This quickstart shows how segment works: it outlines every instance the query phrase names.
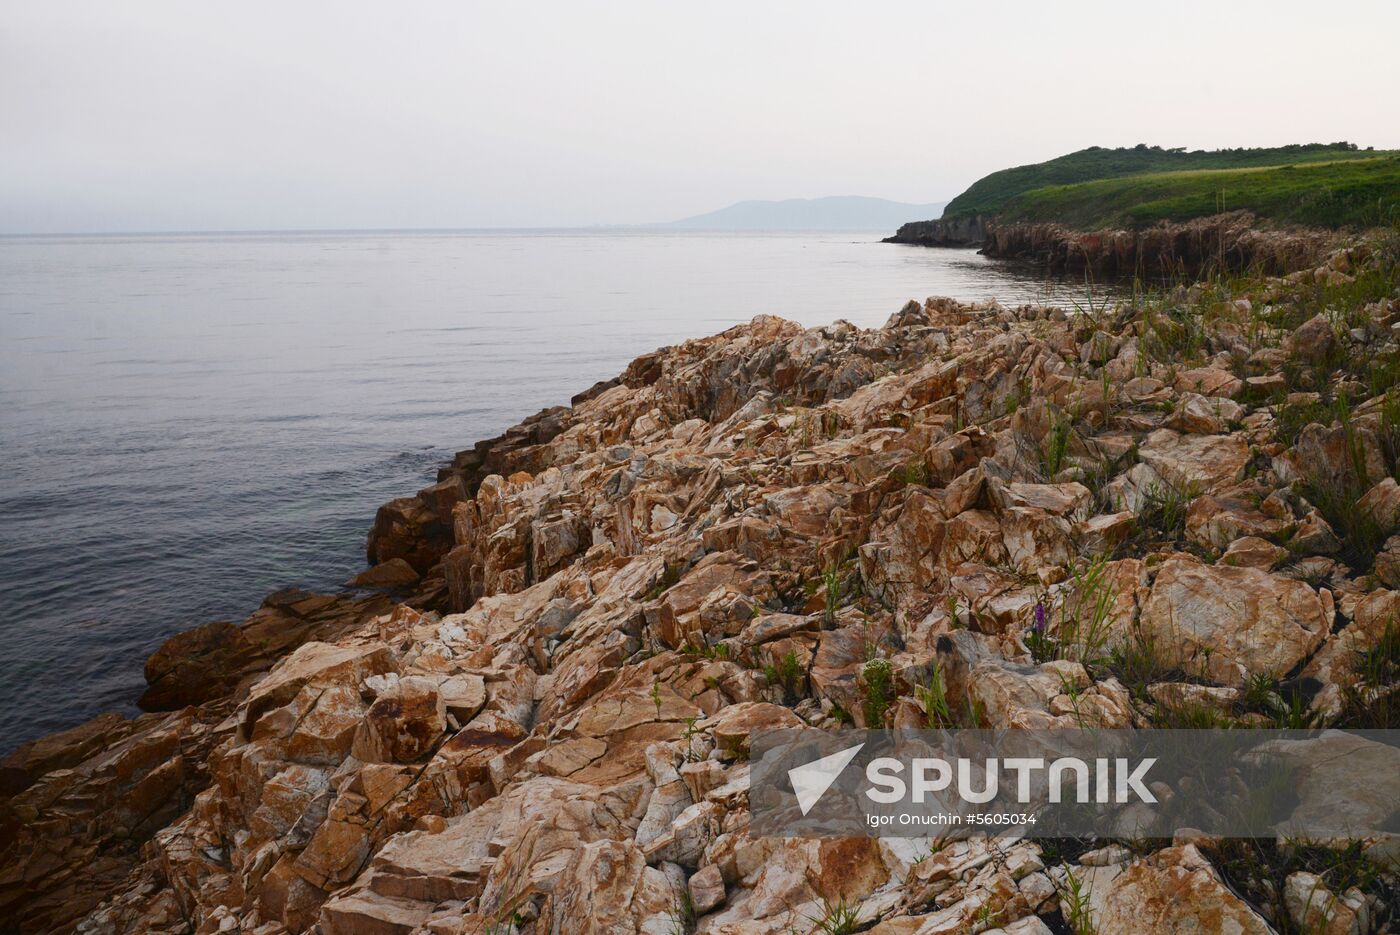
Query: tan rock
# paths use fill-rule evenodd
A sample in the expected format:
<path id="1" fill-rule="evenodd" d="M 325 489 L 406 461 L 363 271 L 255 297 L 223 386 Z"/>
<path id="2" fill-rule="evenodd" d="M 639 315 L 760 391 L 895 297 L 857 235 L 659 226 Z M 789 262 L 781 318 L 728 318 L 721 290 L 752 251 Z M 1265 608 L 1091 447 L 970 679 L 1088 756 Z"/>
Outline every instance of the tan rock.
<path id="1" fill-rule="evenodd" d="M 1178 391 L 1195 393 L 1210 397 L 1232 397 L 1238 394 L 1243 384 L 1241 380 L 1228 371 L 1213 367 L 1205 367 L 1183 371 L 1177 376 L 1174 385 Z"/>
<path id="2" fill-rule="evenodd" d="M 1241 479 L 1250 459 L 1249 446 L 1243 437 L 1231 435 L 1182 435 L 1169 429 L 1159 429 L 1147 437 L 1139 452 L 1142 462 L 1148 465 L 1169 484 L 1180 490 L 1206 493 L 1237 482 Z"/>
<path id="3" fill-rule="evenodd" d="M 789 709 L 780 705 L 763 702 L 748 702 L 723 708 L 715 717 L 699 722 L 697 726 L 710 732 L 720 750 L 739 752 L 747 752 L 750 734 L 758 730 L 792 729 L 806 727 L 805 723 Z"/>
<path id="4" fill-rule="evenodd" d="M 1331 891 L 1321 876 L 1304 871 L 1297 871 L 1287 876 L 1283 891 L 1284 906 L 1293 922 L 1301 931 L 1323 935 L 1360 935 L 1370 927 L 1367 923 L 1369 915 L 1365 897 L 1356 889 L 1339 896 Z"/>
<path id="5" fill-rule="evenodd" d="M 717 908 L 725 901 L 726 889 L 723 877 L 717 865 L 711 864 L 702 868 L 690 877 L 688 884 L 691 900 L 697 915 L 703 915 Z"/>
<path id="6" fill-rule="evenodd" d="M 1095 931 L 1129 935 L 1156 935 L 1163 932 L 1236 933 L 1240 935 L 1270 935 L 1274 930 L 1224 883 L 1203 855 L 1192 845 L 1164 849 L 1127 865 L 1081 869 L 1082 882 L 1088 893 L 1090 912 Z"/>
<path id="7" fill-rule="evenodd" d="M 1357 503 L 1357 508 L 1371 515 L 1385 533 L 1393 532 L 1400 523 L 1400 487 L 1392 477 L 1387 477 L 1365 493 Z"/>
<path id="8" fill-rule="evenodd" d="M 1267 571 L 1285 559 L 1289 555 L 1288 550 L 1258 537 L 1244 536 L 1233 541 L 1220 559 L 1221 564 L 1233 566 L 1258 568 Z"/>
<path id="9" fill-rule="evenodd" d="M 1234 423 L 1242 419 L 1245 410 L 1237 403 L 1224 397 L 1207 397 L 1194 393 L 1183 393 L 1177 407 L 1165 423 L 1165 427 L 1189 434 L 1218 434 L 1224 432 Z"/>
<path id="10" fill-rule="evenodd" d="M 1236 540 L 1244 537 L 1267 539 L 1279 537 L 1291 531 L 1292 522 L 1268 516 L 1245 500 L 1229 497 L 1200 496 L 1193 501 L 1187 511 L 1185 529 L 1188 540 L 1204 547 L 1223 550 Z"/>
<path id="11" fill-rule="evenodd" d="M 419 676 L 405 676 L 379 696 L 371 706 L 355 735 L 351 752 L 358 759 L 368 762 L 413 762 L 430 752 L 446 730 L 446 707 L 434 680 Z"/>
<path id="12" fill-rule="evenodd" d="M 1325 313 L 1320 313 L 1297 328 L 1287 342 L 1288 348 L 1292 353 L 1308 361 L 1323 362 L 1336 352 L 1338 345 L 1332 323 Z"/>
<path id="13" fill-rule="evenodd" d="M 1330 628 L 1330 620 L 1316 591 L 1301 582 L 1276 577 L 1254 568 L 1203 565 L 1175 557 L 1161 564 L 1141 616 L 1142 629 L 1153 637 L 1160 651 L 1191 672 L 1198 672 L 1227 685 L 1241 686 L 1250 674 L 1263 673 L 1280 678 L 1319 647 Z"/>

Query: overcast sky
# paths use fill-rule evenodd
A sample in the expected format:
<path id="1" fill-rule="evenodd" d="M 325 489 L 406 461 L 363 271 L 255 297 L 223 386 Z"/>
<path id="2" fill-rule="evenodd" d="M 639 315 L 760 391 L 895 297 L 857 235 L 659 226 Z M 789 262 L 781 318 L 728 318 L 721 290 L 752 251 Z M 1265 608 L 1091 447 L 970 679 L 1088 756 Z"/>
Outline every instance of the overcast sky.
<path id="1" fill-rule="evenodd" d="M 674 219 L 744 199 L 860 194 L 914 202 L 945 200 L 988 171 L 1095 145 L 1246 146 L 1347 139 L 1368 146 L 1400 148 L 1400 2 L 1011 2 L 581 2 L 260 2 L 0 0 L 0 232 L 591 225 Z"/>

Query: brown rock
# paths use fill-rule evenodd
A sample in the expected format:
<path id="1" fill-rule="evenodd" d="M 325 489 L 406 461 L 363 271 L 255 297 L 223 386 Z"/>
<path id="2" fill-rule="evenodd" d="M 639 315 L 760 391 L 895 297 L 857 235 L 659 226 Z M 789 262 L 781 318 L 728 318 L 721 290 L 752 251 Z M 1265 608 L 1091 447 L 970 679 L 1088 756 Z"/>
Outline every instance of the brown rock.
<path id="1" fill-rule="evenodd" d="M 420 576 L 406 560 L 400 557 L 395 557 L 372 567 L 356 575 L 347 582 L 347 587 L 362 588 L 397 589 L 411 586 L 419 581 Z"/>
<path id="2" fill-rule="evenodd" d="M 1164 849 L 1130 864 L 1081 869 L 1080 875 L 1088 897 L 1095 931 L 1112 932 L 1118 935 L 1156 935 L 1163 932 L 1232 932 L 1241 935 L 1270 935 L 1274 930 L 1223 882 L 1218 874 L 1193 844 Z"/>
<path id="3" fill-rule="evenodd" d="M 1238 482 L 1242 477 L 1250 459 L 1249 445 L 1240 436 L 1182 435 L 1168 429 L 1161 429 L 1148 435 L 1139 452 L 1142 462 L 1150 466 L 1168 483 L 1180 490 L 1204 493 Z"/>
<path id="4" fill-rule="evenodd" d="M 354 757 L 367 762 L 414 762 L 431 750 L 446 729 L 446 707 L 433 680 L 419 676 L 405 676 L 379 696 L 371 706 L 355 735 L 352 750 Z"/>
<path id="5" fill-rule="evenodd" d="M 702 868 L 690 877 L 688 884 L 691 900 L 697 915 L 703 915 L 715 909 L 725 901 L 726 889 L 723 877 L 717 865 L 711 864 Z"/>
<path id="6" fill-rule="evenodd" d="M 1247 536 L 1234 540 L 1220 559 L 1221 564 L 1233 566 L 1258 568 L 1267 571 L 1285 559 L 1288 554 L 1288 550 L 1258 537 Z"/>
<path id="7" fill-rule="evenodd" d="M 1288 340 L 1288 350 L 1308 361 L 1323 362 L 1335 353 L 1338 346 L 1333 326 L 1325 313 L 1320 313 L 1297 328 Z"/>
<path id="8" fill-rule="evenodd" d="M 240 680 L 254 650 L 244 637 L 240 627 L 227 622 L 213 622 L 175 635 L 166 640 L 148 659 L 145 666 L 145 676 L 148 686 L 137 703 L 145 710 L 169 710 L 205 701 L 227 693 Z"/>
<path id="9" fill-rule="evenodd" d="M 1319 647 L 1330 628 L 1330 618 L 1318 593 L 1302 582 L 1275 577 L 1255 568 L 1207 566 L 1175 557 L 1162 563 L 1141 616 L 1141 627 L 1187 671 L 1200 673 L 1227 685 L 1241 686 L 1250 674 L 1284 675 Z"/>

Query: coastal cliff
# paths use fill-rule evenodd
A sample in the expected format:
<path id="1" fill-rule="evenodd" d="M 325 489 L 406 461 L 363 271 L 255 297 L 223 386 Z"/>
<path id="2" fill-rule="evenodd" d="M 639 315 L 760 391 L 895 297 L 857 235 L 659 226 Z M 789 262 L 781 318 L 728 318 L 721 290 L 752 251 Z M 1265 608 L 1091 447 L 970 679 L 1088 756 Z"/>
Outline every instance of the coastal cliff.
<path id="1" fill-rule="evenodd" d="M 987 229 L 981 216 L 964 216 L 947 220 L 935 220 L 908 222 L 900 226 L 896 234 L 882 241 L 886 243 L 907 244 L 932 247 L 983 246 L 987 238 Z"/>
<path id="2" fill-rule="evenodd" d="M 1089 273 L 1105 278 L 1124 278 L 1132 276 L 1192 278 L 1210 274 L 1248 271 L 1276 276 L 1315 266 L 1354 237 L 1320 229 L 1263 230 L 1248 212 L 1233 212 L 1180 223 L 1163 222 L 1141 230 L 1115 229 L 1080 231 L 1052 222 L 1009 222 L 977 217 L 907 223 L 883 242 L 935 247 L 976 246 L 983 255 L 1031 262 L 1044 271 L 1055 275 Z"/>
<path id="3" fill-rule="evenodd" d="M 1218 929 L 1262 934 L 1280 926 L 1363 932 L 1394 924 L 1395 881 L 1384 846 L 1345 852 L 1360 872 L 1339 878 L 1334 851 L 1276 847 L 1252 864 L 1225 843 L 1202 840 L 1044 848 L 1034 842 L 773 839 L 749 836 L 747 737 L 756 728 L 786 726 L 1178 727 L 1307 724 L 1392 727 L 1400 678 L 1400 489 L 1394 481 L 1400 447 L 1400 249 L 1386 241 L 1332 247 L 1316 265 L 1276 278 L 1198 285 L 1095 313 L 911 301 L 881 328 L 804 327 L 772 316 L 637 358 L 621 375 L 460 454 L 429 488 L 380 508 L 355 590 L 331 596 L 279 591 L 241 625 L 205 625 L 173 638 L 147 664 L 149 713 L 130 720 L 111 715 L 23 747 L 0 765 L 0 912 L 18 932 L 155 933 L 733 933 L 833 932 L 839 906 L 842 931 L 1046 933 L 1088 914 L 1105 934 Z M 1063 621 L 1085 601 L 1102 608 L 1103 644 L 1090 647 Z M 1400 767 L 1376 771 L 1376 801 L 1400 802 Z"/>

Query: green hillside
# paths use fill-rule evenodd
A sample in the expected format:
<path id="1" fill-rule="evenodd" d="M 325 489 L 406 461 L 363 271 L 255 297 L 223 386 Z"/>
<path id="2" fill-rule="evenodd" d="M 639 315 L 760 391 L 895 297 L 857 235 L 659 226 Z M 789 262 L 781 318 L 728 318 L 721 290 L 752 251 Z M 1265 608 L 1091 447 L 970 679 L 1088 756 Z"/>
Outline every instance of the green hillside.
<path id="1" fill-rule="evenodd" d="M 1244 169 L 1221 169 L 1154 173 L 1037 188 L 1007 200 L 998 212 L 1000 219 L 1014 221 L 1052 221 L 1083 230 L 1116 227 L 1140 228 L 1164 220 L 1181 221 L 1241 209 L 1275 223 L 1337 228 L 1382 225 L 1400 219 L 1400 155 L 1370 155 L 1366 158 Z"/>
<path id="2" fill-rule="evenodd" d="M 1358 149 L 1354 144 L 1343 142 L 1328 144 L 1298 144 L 1266 149 L 1202 150 L 1166 149 L 1141 145 L 1126 150 L 1093 147 L 1040 163 L 999 171 L 986 176 L 950 202 L 942 217 L 948 219 L 969 215 L 1047 217 L 1039 212 L 1051 210 L 1058 201 L 1040 197 L 1043 190 L 1072 188 L 1080 184 L 1151 176 L 1181 179 L 1202 171 L 1216 170 L 1226 173 L 1215 177 L 1215 184 L 1226 184 L 1229 170 L 1272 169 L 1375 159 L 1393 154 Z M 1347 219 L 1328 223 L 1349 223 L 1377 177 L 1365 173 L 1353 179 L 1340 169 L 1307 179 L 1324 185 L 1334 181 L 1347 187 L 1341 198 L 1345 207 L 1327 206 L 1327 192 L 1310 192 L 1317 205 L 1308 215 Z M 1113 203 L 1106 212 L 1094 213 L 1079 202 L 1096 196 L 1131 199 L 1134 189 L 1110 187 L 1080 196 L 1063 192 L 1055 197 L 1077 206 L 1076 226 L 1091 223 L 1111 223 L 1110 218 L 1128 217 L 1135 224 L 1177 215 L 1154 213 L 1153 209 L 1130 215 L 1131 204 Z M 1186 205 L 1172 205 L 1173 209 L 1190 209 L 1189 217 L 1199 216 L 1199 196 L 1211 183 L 1198 179 L 1186 182 L 1149 187 L 1153 201 L 1187 198 Z M 1278 194 L 1285 200 L 1299 196 L 1297 185 L 1285 176 L 1269 176 L 1243 186 L 1259 203 L 1275 204 L 1259 186 L 1285 182 Z M 1052 216 L 1047 218 L 1071 223 L 1070 219 Z M 1382 199 L 1388 190 L 1382 180 Z"/>

